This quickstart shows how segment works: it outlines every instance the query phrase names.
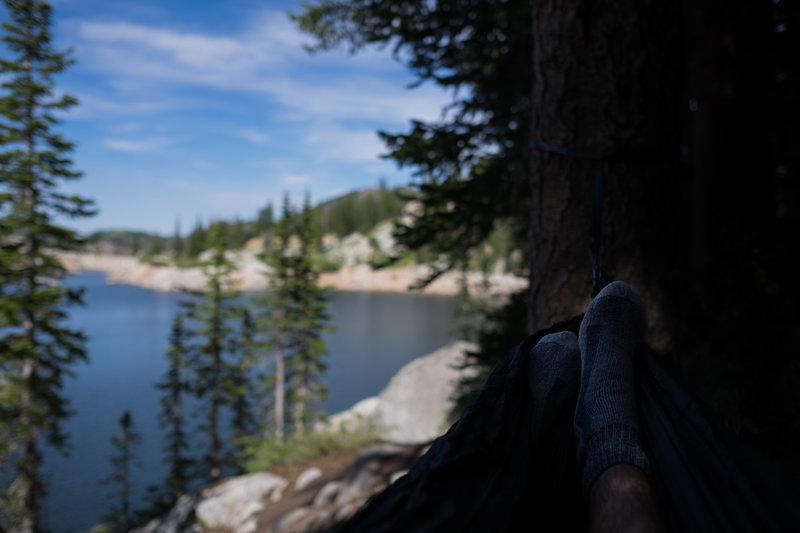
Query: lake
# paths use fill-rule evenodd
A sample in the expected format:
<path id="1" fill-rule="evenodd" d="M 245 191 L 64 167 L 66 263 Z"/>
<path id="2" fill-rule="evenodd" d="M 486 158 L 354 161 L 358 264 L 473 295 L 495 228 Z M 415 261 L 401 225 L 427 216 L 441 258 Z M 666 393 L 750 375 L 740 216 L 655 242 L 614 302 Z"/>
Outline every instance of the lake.
<path id="1" fill-rule="evenodd" d="M 104 273 L 87 272 L 65 278 L 65 285 L 86 287 L 85 306 L 70 309 L 69 326 L 83 330 L 88 337 L 89 364 L 75 365 L 75 378 L 67 381 L 64 392 L 76 413 L 63 425 L 70 438 L 71 452 L 68 458 L 46 448 L 43 472 L 49 488 L 42 514 L 44 527 L 54 533 L 73 533 L 86 530 L 101 520 L 115 502 L 103 496 L 110 488 L 98 486 L 98 481 L 110 474 L 109 456 L 113 453 L 110 439 L 124 410 L 130 410 L 136 428 L 142 436 L 132 477 L 134 509 L 141 505 L 146 486 L 160 483 L 165 477 L 161 435 L 157 420 L 160 393 L 153 387 L 166 370 L 165 351 L 173 317 L 185 294 L 154 291 L 124 284 L 107 284 Z M 344 410 L 363 398 L 377 394 L 403 365 L 450 342 L 453 324 L 454 302 L 452 297 L 432 295 L 358 292 L 331 292 L 329 308 L 335 331 L 326 334 L 329 399 L 321 406 L 328 414 Z"/>

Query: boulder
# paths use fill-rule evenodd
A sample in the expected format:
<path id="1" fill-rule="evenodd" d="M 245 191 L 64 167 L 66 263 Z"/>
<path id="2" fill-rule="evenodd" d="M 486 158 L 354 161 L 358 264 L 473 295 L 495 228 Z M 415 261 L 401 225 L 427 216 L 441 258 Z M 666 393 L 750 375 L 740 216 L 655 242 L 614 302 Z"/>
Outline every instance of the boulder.
<path id="1" fill-rule="evenodd" d="M 462 341 L 454 343 L 409 363 L 400 370 L 378 396 L 376 422 L 382 433 L 382 437 L 387 440 L 400 443 L 416 443 L 432 440 L 443 434 L 449 426 L 448 415 L 454 404 L 451 399 L 458 381 L 465 371 L 457 368 L 463 361 L 467 350 L 475 349 L 474 345 Z"/>
<path id="2" fill-rule="evenodd" d="M 417 443 L 433 440 L 445 432 L 449 425 L 448 417 L 453 405 L 451 398 L 459 379 L 471 371 L 457 368 L 464 360 L 466 351 L 475 349 L 475 344 L 459 341 L 413 361 L 402 367 L 378 396 L 362 400 L 349 409 L 331 416 L 324 422 L 316 426 L 317 431 L 351 431 L 363 428 L 376 431 L 380 439 L 398 443 Z"/>
<path id="3" fill-rule="evenodd" d="M 151 520 L 148 524 L 143 527 L 131 530 L 129 533 L 183 533 L 188 522 L 192 515 L 196 505 L 200 498 L 200 495 L 196 493 L 182 495 L 168 514 L 164 516 Z"/>
<path id="4" fill-rule="evenodd" d="M 321 477 L 323 473 L 321 469 L 316 467 L 312 467 L 305 470 L 300 474 L 298 476 L 295 482 L 295 490 L 300 491 L 309 486 L 312 482 Z"/>
<path id="5" fill-rule="evenodd" d="M 196 508 L 196 518 L 207 528 L 219 528 L 236 529 L 243 525 L 250 517 L 264 508 L 263 500 L 268 499 L 274 501 L 279 500 L 288 483 L 284 478 L 268 473 L 255 473 L 229 479 L 219 484 L 204 490 L 201 495 L 201 499 Z"/>

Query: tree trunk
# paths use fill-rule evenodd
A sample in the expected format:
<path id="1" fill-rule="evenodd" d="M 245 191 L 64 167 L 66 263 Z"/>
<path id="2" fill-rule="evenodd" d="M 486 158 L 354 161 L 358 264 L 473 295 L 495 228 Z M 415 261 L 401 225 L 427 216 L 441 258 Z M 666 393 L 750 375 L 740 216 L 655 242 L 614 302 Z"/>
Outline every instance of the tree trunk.
<path id="1" fill-rule="evenodd" d="M 276 360 L 275 385 L 275 437 L 279 442 L 283 440 L 285 424 L 284 416 L 285 410 L 285 362 L 282 348 L 279 347 L 276 351 L 275 356 Z"/>
<path id="2" fill-rule="evenodd" d="M 793 329 L 800 320 L 797 303 L 800 297 L 790 252 L 799 236 L 796 121 L 786 118 L 797 115 L 797 67 L 790 50 L 799 22 L 796 7 L 787 2 L 687 2 L 548 0 L 534 2 L 531 12 L 534 35 L 531 139 L 605 157 L 601 264 L 612 279 L 626 280 L 642 295 L 648 310 L 648 343 L 669 355 L 683 378 L 735 428 L 800 479 L 800 460 L 793 451 L 800 436 L 797 383 L 800 374 Z M 535 330 L 583 312 L 591 294 L 589 253 L 594 162 L 534 148 L 530 156 L 530 329 Z"/>
<path id="3" fill-rule="evenodd" d="M 676 10 L 668 4 L 626 1 L 549 0 L 533 3 L 532 18 L 534 35 L 531 140 L 604 157 L 601 168 L 605 185 L 602 197 L 603 217 L 600 262 L 611 278 L 625 280 L 644 296 L 655 333 L 664 333 L 664 288 L 673 280 L 652 277 L 647 266 L 657 261 L 660 267 L 669 267 L 679 260 L 673 255 L 680 235 L 675 199 L 678 195 L 679 125 L 675 94 L 681 92 L 678 64 L 669 54 L 675 43 L 666 32 L 675 31 Z M 592 286 L 590 252 L 595 161 L 559 154 L 535 147 L 530 153 L 530 183 L 532 196 L 529 231 L 530 261 L 529 326 L 533 331 L 582 313 L 590 300 Z M 675 224 L 651 224 L 655 221 L 675 220 Z"/>
<path id="4" fill-rule="evenodd" d="M 305 379 L 303 378 L 301 382 L 297 387 L 295 393 L 296 398 L 293 415 L 294 415 L 294 433 L 296 437 L 303 437 L 305 426 L 304 422 L 305 414 L 306 399 L 308 395 L 308 388 L 305 384 Z"/>

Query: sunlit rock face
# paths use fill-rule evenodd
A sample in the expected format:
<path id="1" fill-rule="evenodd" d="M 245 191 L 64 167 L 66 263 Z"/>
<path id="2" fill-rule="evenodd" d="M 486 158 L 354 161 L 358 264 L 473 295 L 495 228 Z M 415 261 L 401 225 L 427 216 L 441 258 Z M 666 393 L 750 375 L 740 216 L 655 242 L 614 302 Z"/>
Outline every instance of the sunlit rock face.
<path id="1" fill-rule="evenodd" d="M 453 405 L 451 398 L 459 379 L 469 370 L 459 369 L 467 351 L 476 349 L 475 345 L 461 341 L 447 346 L 407 364 L 394 376 L 378 396 L 362 400 L 346 411 L 331 416 L 326 424 L 321 424 L 318 428 L 353 430 L 368 424 L 376 428 L 381 439 L 397 443 L 419 443 L 432 440 L 444 433 L 449 425 L 448 416 Z"/>
<path id="2" fill-rule="evenodd" d="M 450 398 L 457 380 L 465 372 L 458 369 L 467 351 L 475 347 L 470 343 L 456 342 L 409 363 L 398 372 L 378 396 L 363 400 L 348 410 L 330 417 L 328 423 L 317 426 L 317 430 L 357 429 L 361 424 L 370 424 L 379 430 L 382 443 L 365 447 L 339 469 L 311 467 L 299 473 L 295 479 L 288 479 L 269 473 L 259 473 L 231 478 L 182 498 L 170 513 L 135 531 L 139 533 L 201 533 L 205 531 L 240 533 L 269 532 L 298 533 L 331 530 L 352 517 L 367 500 L 403 476 L 428 448 L 429 442 L 444 433 L 448 428 L 447 417 L 452 405 Z"/>

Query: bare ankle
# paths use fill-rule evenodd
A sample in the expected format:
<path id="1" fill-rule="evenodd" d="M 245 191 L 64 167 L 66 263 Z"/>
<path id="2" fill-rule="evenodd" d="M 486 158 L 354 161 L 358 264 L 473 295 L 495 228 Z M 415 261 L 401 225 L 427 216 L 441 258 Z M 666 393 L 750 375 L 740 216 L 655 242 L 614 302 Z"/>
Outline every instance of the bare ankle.
<path id="1" fill-rule="evenodd" d="M 594 533 L 607 532 L 662 532 L 667 531 L 660 518 L 651 486 L 644 472 L 635 466 L 627 464 L 617 464 L 608 468 L 597 477 L 589 490 L 589 531 Z"/>

